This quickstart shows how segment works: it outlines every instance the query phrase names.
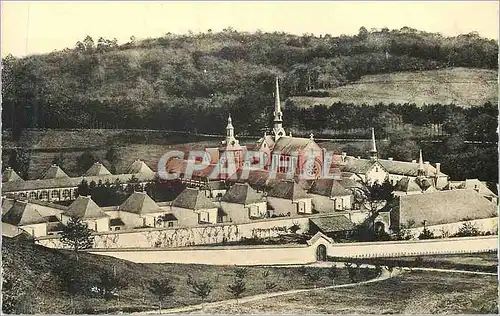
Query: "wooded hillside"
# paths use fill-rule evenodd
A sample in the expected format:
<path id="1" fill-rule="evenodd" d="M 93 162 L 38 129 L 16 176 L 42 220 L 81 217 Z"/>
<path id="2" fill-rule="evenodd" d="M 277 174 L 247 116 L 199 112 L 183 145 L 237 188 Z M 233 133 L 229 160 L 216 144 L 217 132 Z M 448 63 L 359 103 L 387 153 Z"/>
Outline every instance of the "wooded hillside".
<path id="1" fill-rule="evenodd" d="M 441 69 L 453 67 L 496 69 L 498 64 L 498 45 L 496 41 L 482 38 L 475 32 L 454 37 L 444 37 L 439 34 L 422 32 L 406 27 L 399 30 L 366 30 L 363 26 L 357 35 L 336 37 L 307 34 L 299 36 L 282 33 L 241 33 L 230 28 L 218 33 L 178 35 L 167 34 L 161 38 L 137 40 L 132 36 L 129 42 L 119 45 L 116 40 L 86 38 L 73 48 L 42 55 L 34 55 L 23 58 L 5 57 L 2 75 L 3 111 L 3 127 L 17 130 L 27 127 L 66 128 L 70 127 L 141 128 L 219 132 L 223 130 L 227 113 L 231 111 L 239 129 L 247 133 L 258 133 L 267 125 L 269 111 L 273 104 L 274 76 L 280 76 L 282 98 L 307 95 L 319 89 L 331 89 L 355 82 L 365 75 Z"/>

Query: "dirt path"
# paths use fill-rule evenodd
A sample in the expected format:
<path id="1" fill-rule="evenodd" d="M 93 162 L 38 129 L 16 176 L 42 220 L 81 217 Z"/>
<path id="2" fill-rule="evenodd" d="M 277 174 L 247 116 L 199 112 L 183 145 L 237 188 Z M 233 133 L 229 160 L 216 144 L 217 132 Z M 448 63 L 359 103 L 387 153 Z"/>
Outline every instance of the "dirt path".
<path id="1" fill-rule="evenodd" d="M 291 290 L 278 292 L 266 293 L 250 296 L 243 297 L 237 300 L 233 299 L 202 304 L 193 305 L 176 308 L 162 310 L 162 314 L 181 313 L 191 312 L 219 306 L 230 304 L 243 303 L 255 301 L 284 295 L 315 291 L 338 288 L 351 287 L 380 281 L 388 279 L 401 273 L 403 271 L 394 271 L 391 273 L 387 270 L 383 268 L 381 275 L 373 279 L 357 283 L 353 283 L 323 287 L 305 289 Z M 133 314 L 158 314 L 158 309 L 153 311 L 149 311 L 136 313 Z"/>

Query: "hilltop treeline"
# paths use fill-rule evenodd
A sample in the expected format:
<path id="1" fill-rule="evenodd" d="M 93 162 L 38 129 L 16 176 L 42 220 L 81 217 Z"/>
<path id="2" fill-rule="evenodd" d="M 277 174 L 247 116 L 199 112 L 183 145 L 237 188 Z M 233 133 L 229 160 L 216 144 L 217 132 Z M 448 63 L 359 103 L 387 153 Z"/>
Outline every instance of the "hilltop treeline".
<path id="1" fill-rule="evenodd" d="M 137 41 L 133 36 L 128 43 L 119 45 L 115 39 L 100 38 L 96 40 L 88 36 L 72 48 L 47 54 L 16 58 L 9 56 L 3 59 L 2 85 L 3 103 L 3 126 L 18 131 L 26 127 L 65 128 L 69 127 L 92 128 L 156 128 L 176 130 L 191 130 L 218 131 L 230 111 L 246 133 L 254 133 L 266 126 L 273 101 L 274 77 L 280 75 L 283 97 L 305 95 L 311 91 L 336 87 L 355 81 L 363 75 L 401 71 L 428 70 L 449 67 L 497 68 L 498 43 L 481 37 L 475 32 L 454 37 L 444 37 L 439 34 L 422 32 L 407 27 L 397 30 L 368 30 L 362 26 L 357 35 L 333 37 L 327 34 L 319 36 L 308 34 L 299 36 L 282 33 L 242 33 L 229 28 L 219 33 L 188 34 L 182 36 L 167 34 L 160 38 Z M 209 119 L 211 123 L 202 123 Z"/>

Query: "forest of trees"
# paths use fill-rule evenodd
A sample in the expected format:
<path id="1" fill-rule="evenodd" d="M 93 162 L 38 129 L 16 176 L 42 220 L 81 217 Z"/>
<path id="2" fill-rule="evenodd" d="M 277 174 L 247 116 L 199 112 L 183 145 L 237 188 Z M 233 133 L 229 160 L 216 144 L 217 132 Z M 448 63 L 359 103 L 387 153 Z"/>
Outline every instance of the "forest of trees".
<path id="1" fill-rule="evenodd" d="M 312 91 L 344 85 L 368 74 L 437 69 L 449 67 L 463 67 L 496 69 L 498 65 L 498 45 L 496 41 L 482 38 L 475 32 L 454 37 L 445 37 L 439 34 L 422 32 L 406 27 L 396 30 L 367 30 L 363 26 L 355 36 L 338 36 L 305 34 L 298 36 L 282 33 L 243 33 L 229 28 L 219 33 L 207 33 L 180 35 L 167 34 L 161 38 L 137 40 L 132 36 L 129 42 L 119 45 L 116 39 L 94 39 L 88 36 L 72 48 L 47 54 L 16 58 L 10 55 L 2 59 L 3 128 L 12 128 L 15 136 L 23 129 L 29 127 L 52 128 L 138 128 L 196 131 L 210 133 L 221 133 L 228 112 L 232 113 L 240 131 L 250 134 L 260 133 L 268 123 L 273 103 L 274 77 L 280 75 L 283 99 L 289 96 L 306 95 Z M 295 123 L 309 129 L 328 120 L 324 118 L 314 123 L 306 118 Z M 415 119 L 415 125 L 429 118 L 417 118 L 410 114 L 402 114 L 402 120 Z M 360 112 L 350 106 L 335 106 L 345 112 Z M 311 112 L 304 111 L 303 115 L 315 115 L 327 107 L 318 107 Z M 345 128 L 351 122 L 346 120 L 336 125 Z M 366 123 L 361 119 L 351 124 L 362 125 Z M 436 111 L 445 111 L 438 104 Z M 342 119 L 336 114 L 333 121 Z M 430 115 L 439 119 L 440 115 Z"/>

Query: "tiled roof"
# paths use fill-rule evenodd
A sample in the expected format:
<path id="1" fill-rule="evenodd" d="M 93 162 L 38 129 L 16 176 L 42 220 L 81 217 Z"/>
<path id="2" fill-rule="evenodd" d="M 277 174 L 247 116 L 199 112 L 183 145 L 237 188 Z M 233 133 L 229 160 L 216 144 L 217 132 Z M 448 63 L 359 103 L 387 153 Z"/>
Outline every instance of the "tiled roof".
<path id="1" fill-rule="evenodd" d="M 344 188 L 339 182 L 338 180 L 330 179 L 319 179 L 314 183 L 309 192 L 312 194 L 316 194 L 329 197 L 344 196 L 348 196 L 352 194 Z"/>
<path id="2" fill-rule="evenodd" d="M 2 215 L 6 213 L 14 204 L 14 199 L 3 197 L 1 197 L 2 205 Z"/>
<path id="3" fill-rule="evenodd" d="M 69 176 L 58 166 L 54 164 L 48 168 L 43 177 L 43 179 L 50 179 L 65 178 L 69 178 Z"/>
<path id="4" fill-rule="evenodd" d="M 236 183 L 224 194 L 221 200 L 222 201 L 226 202 L 246 205 L 254 203 L 263 202 L 264 200 L 263 195 L 258 193 L 247 183 L 244 184 Z"/>
<path id="5" fill-rule="evenodd" d="M 463 189 L 465 190 L 453 190 L 411 195 L 405 195 L 398 197 L 399 205 L 399 209 L 400 223 L 405 225 L 408 220 L 413 220 L 420 227 L 425 219 L 427 225 L 433 225 L 458 222 L 466 219 L 479 219 L 492 217 L 496 216 L 497 209 L 495 204 L 488 200 L 476 191 Z"/>
<path id="6" fill-rule="evenodd" d="M 206 209 L 217 208 L 217 206 L 210 199 L 205 196 L 204 192 L 198 189 L 194 188 L 185 188 L 183 192 L 180 194 L 173 200 L 172 205 L 174 207 L 184 208 L 194 210 Z"/>
<path id="7" fill-rule="evenodd" d="M 419 175 L 419 163 L 415 162 L 408 162 L 384 159 L 371 160 L 371 159 L 358 158 L 351 156 L 346 156 L 343 163 L 340 155 L 334 155 L 333 159 L 335 163 L 337 163 L 342 172 L 346 172 L 362 174 L 366 173 L 377 161 L 388 173 L 393 174 L 411 176 L 415 177 Z M 437 170 L 435 167 L 430 164 L 425 164 L 424 167 L 425 167 L 427 176 L 436 176 Z M 447 175 L 439 171 L 438 176 L 445 176 Z"/>
<path id="8" fill-rule="evenodd" d="M 119 210 L 131 213 L 139 214 L 158 213 L 164 211 L 144 192 L 134 192 L 120 205 Z"/>
<path id="9" fill-rule="evenodd" d="M 120 174 L 118 175 L 92 176 L 88 177 L 61 178 L 37 180 L 6 182 L 2 184 L 2 192 L 12 192 L 36 190 L 59 188 L 76 188 L 84 179 L 89 183 L 93 181 L 98 183 L 100 179 L 103 183 L 107 181 L 113 183 L 117 179 L 124 183 L 131 179 L 132 175 L 141 181 L 151 181 L 155 179 L 154 174 Z"/>
<path id="10" fill-rule="evenodd" d="M 2 174 L 2 182 L 8 182 L 19 181 L 23 181 L 23 180 L 12 168 L 8 167 L 9 168 L 6 168 Z"/>
<path id="11" fill-rule="evenodd" d="M 136 173 L 155 173 L 141 160 L 138 160 L 134 161 L 128 170 L 127 173 L 133 174 Z"/>
<path id="12" fill-rule="evenodd" d="M 202 187 L 202 189 L 207 190 L 223 190 L 228 188 L 224 182 L 225 181 L 211 181 Z"/>
<path id="13" fill-rule="evenodd" d="M 292 180 L 287 180 L 285 181 L 281 181 L 272 187 L 268 193 L 268 197 L 273 197 L 291 200 L 295 200 L 303 198 L 308 198 L 310 197 L 302 187 Z"/>
<path id="14" fill-rule="evenodd" d="M 481 181 L 477 179 L 466 179 L 465 181 L 460 184 L 457 188 L 462 189 L 472 189 L 479 190 L 478 192 L 483 195 L 488 196 L 496 196 L 486 185 L 486 184 Z"/>
<path id="15" fill-rule="evenodd" d="M 252 186 L 259 187 L 271 186 L 280 181 L 285 180 L 289 178 L 288 174 L 284 173 L 272 173 L 267 170 L 258 168 L 243 168 L 238 170 L 235 174 L 231 175 L 227 181 L 229 182 L 248 183 Z"/>
<path id="16" fill-rule="evenodd" d="M 98 162 L 96 162 L 85 172 L 84 176 L 86 177 L 95 176 L 100 176 L 111 175 L 111 173 L 107 170 L 105 166 Z"/>
<path id="17" fill-rule="evenodd" d="M 416 179 L 411 179 L 407 177 L 405 177 L 398 181 L 394 189 L 394 191 L 407 192 L 420 192 L 423 190 L 422 189 L 419 185 L 415 180 Z"/>
<path id="18" fill-rule="evenodd" d="M 329 216 L 325 217 L 311 218 L 310 220 L 322 233 L 326 233 L 339 232 L 353 230 L 355 226 L 346 216 L 342 215 L 335 216 Z"/>
<path id="19" fill-rule="evenodd" d="M 108 217 L 100 208 L 90 197 L 84 196 L 79 196 L 71 205 L 70 204 L 64 214 L 71 217 L 76 217 L 84 219 L 97 218 Z"/>
<path id="20" fill-rule="evenodd" d="M 125 224 L 122 220 L 121 218 L 112 218 L 114 219 L 110 219 L 109 226 L 125 226 Z"/>
<path id="21" fill-rule="evenodd" d="M 40 223 L 45 223 L 46 219 L 37 211 L 34 205 L 29 203 L 26 201 L 16 201 L 14 204 L 6 214 L 2 216 L 2 221 L 12 225 L 21 226 Z"/>
<path id="22" fill-rule="evenodd" d="M 278 151 L 282 154 L 288 155 L 302 151 L 306 149 L 310 149 L 311 148 L 317 151 L 321 150 L 319 146 L 311 139 L 305 138 L 301 138 L 286 136 L 281 136 L 276 142 L 272 148 L 273 152 L 277 152 Z"/>
<path id="23" fill-rule="evenodd" d="M 340 170 L 343 172 L 348 172 L 352 173 L 363 174 L 367 172 L 371 169 L 375 162 L 371 160 L 367 159 L 360 159 L 353 157 L 348 156 L 343 164 L 339 165 Z"/>

